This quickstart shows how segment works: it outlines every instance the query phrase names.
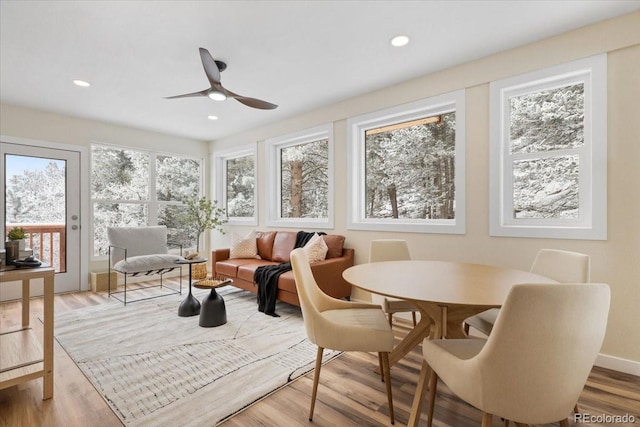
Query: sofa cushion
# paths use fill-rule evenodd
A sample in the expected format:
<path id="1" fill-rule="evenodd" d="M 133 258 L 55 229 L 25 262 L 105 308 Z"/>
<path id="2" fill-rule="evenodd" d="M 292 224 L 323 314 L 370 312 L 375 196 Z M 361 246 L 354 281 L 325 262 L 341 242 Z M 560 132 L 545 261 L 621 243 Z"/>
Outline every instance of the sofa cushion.
<path id="1" fill-rule="evenodd" d="M 232 235 L 232 244 L 230 249 L 230 253 L 229 257 L 232 259 L 243 258 L 248 258 L 259 259 L 256 241 L 256 233 L 253 231 L 243 238 L 241 238 L 238 234 L 234 233 Z"/>
<path id="2" fill-rule="evenodd" d="M 290 253 L 294 248 L 296 242 L 297 232 L 282 231 L 278 231 L 275 237 L 273 247 L 272 256 L 271 260 L 277 262 L 290 262 Z"/>
<path id="3" fill-rule="evenodd" d="M 276 231 L 270 231 L 268 232 L 257 232 L 256 235 L 258 254 L 262 259 L 267 260 L 272 260 L 272 252 L 274 241 L 276 235 Z"/>
<path id="4" fill-rule="evenodd" d="M 289 271 L 279 276 L 278 286 L 278 290 L 279 289 L 294 293 L 298 293 L 296 288 L 294 275 L 293 271 Z"/>
<path id="5" fill-rule="evenodd" d="M 113 269 L 119 272 L 128 274 L 153 271 L 158 271 L 166 269 L 172 269 L 180 266 L 175 261 L 184 259 L 182 256 L 169 254 L 156 254 L 152 255 L 144 255 L 129 257 L 125 260 L 121 260 L 114 265 Z"/>
<path id="6" fill-rule="evenodd" d="M 345 236 L 339 235 L 324 235 L 323 238 L 328 248 L 326 259 L 337 258 L 343 256 L 343 249 L 345 238 Z"/>
<path id="7" fill-rule="evenodd" d="M 325 260 L 328 249 L 328 247 L 322 237 L 315 232 L 303 248 L 303 252 L 304 251 L 310 263 L 321 261 Z"/>
<path id="8" fill-rule="evenodd" d="M 268 265 L 277 265 L 278 263 L 262 260 L 256 260 L 249 264 L 243 265 L 238 267 L 237 273 L 236 277 L 246 281 L 253 282 L 253 279 L 255 271 L 258 267 Z"/>
<path id="9" fill-rule="evenodd" d="M 216 273 L 230 277 L 237 277 L 238 267 L 243 265 L 252 264 L 260 262 L 260 260 L 254 259 L 229 259 L 217 262 L 215 267 Z"/>

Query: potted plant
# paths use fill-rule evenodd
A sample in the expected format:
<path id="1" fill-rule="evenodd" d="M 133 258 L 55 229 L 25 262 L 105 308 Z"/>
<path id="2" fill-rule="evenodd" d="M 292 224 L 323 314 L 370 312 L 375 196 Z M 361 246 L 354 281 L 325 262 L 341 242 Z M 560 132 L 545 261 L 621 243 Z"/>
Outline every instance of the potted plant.
<path id="1" fill-rule="evenodd" d="M 204 231 L 209 230 L 219 231 L 222 234 L 226 234 L 221 225 L 227 222 L 225 210 L 217 206 L 217 201 L 212 201 L 205 197 L 199 197 L 196 192 L 189 197 L 183 200 L 187 208 L 185 214 L 181 217 L 186 228 L 190 230 L 192 234 L 195 234 L 196 242 L 196 250 L 198 254 L 200 250 L 200 238 Z M 205 278 L 207 273 L 206 264 L 197 264 L 193 266 L 193 272 L 194 278 Z"/>
<path id="2" fill-rule="evenodd" d="M 6 261 L 7 265 L 13 264 L 13 260 L 14 261 L 19 258 L 19 254 L 21 250 L 24 250 L 25 246 L 25 239 L 24 241 L 26 235 L 24 229 L 21 227 L 13 227 L 7 234 L 7 239 L 9 239 L 5 242 L 6 256 Z"/>
<path id="3" fill-rule="evenodd" d="M 17 241 L 19 245 L 19 250 L 24 250 L 25 248 L 25 243 L 26 233 L 23 227 L 15 226 L 8 232 L 7 237 L 10 242 L 11 241 Z"/>

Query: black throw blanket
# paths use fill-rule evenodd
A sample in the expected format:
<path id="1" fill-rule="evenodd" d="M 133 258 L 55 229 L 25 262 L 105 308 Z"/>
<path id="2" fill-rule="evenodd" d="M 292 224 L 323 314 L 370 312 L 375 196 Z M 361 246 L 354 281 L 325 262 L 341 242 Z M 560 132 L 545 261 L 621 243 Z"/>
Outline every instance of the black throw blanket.
<path id="1" fill-rule="evenodd" d="M 290 261 L 276 265 L 262 266 L 258 267 L 254 273 L 253 281 L 258 287 L 257 293 L 258 309 L 261 312 L 274 317 L 279 317 L 275 312 L 277 293 L 277 286 L 280 274 L 293 270 Z M 299 231 L 296 236 L 296 241 L 293 249 L 304 247 L 315 233 Z M 325 235 L 326 233 L 321 232 L 320 235 Z"/>

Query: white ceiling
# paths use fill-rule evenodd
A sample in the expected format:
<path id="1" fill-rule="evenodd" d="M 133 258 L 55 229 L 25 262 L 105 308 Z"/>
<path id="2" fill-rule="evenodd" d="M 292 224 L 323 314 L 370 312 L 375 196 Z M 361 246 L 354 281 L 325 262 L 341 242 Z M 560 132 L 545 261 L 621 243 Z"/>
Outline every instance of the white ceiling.
<path id="1" fill-rule="evenodd" d="M 202 140 L 212 140 L 289 117 L 432 72 L 640 9 L 639 1 L 305 1 L 28 1 L 0 0 L 0 98 L 1 102 Z M 280 105 L 275 111 L 251 109 L 233 100 L 217 102 L 204 97 L 167 100 L 162 98 L 209 88 L 197 48 L 206 47 L 215 58 L 227 62 L 229 68 L 221 74 L 223 86 L 244 96 L 259 98 Z M 388 40 L 399 33 L 411 36 L 411 43 L 403 48 L 391 48 Z M 72 84 L 73 78 L 92 82 L 91 88 L 82 89 Z M 206 119 L 210 113 L 219 117 L 216 122 Z"/>

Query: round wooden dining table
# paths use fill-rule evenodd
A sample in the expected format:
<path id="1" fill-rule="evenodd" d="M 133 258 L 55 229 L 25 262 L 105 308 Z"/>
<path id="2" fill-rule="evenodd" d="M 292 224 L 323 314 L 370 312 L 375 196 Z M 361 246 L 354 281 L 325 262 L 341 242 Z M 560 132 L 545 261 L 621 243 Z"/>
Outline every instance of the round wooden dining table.
<path id="1" fill-rule="evenodd" d="M 558 283 L 547 277 L 520 270 L 487 265 L 457 262 L 418 260 L 406 261 L 390 261 L 361 264 L 346 269 L 343 273 L 343 278 L 354 286 L 367 291 L 385 296 L 407 300 L 413 304 L 421 314 L 419 322 L 393 350 L 389 357 L 391 365 L 395 364 L 427 337 L 434 338 L 464 338 L 463 321 L 468 317 L 493 307 L 501 307 L 513 285 L 527 283 Z"/>

